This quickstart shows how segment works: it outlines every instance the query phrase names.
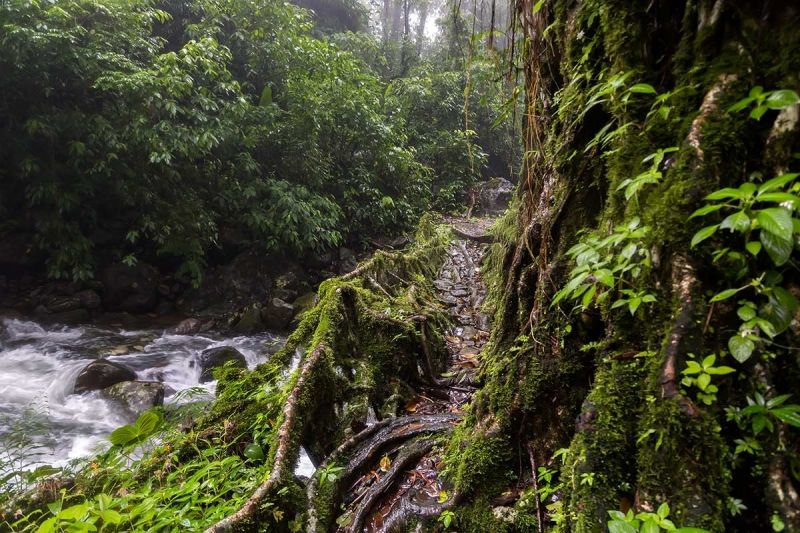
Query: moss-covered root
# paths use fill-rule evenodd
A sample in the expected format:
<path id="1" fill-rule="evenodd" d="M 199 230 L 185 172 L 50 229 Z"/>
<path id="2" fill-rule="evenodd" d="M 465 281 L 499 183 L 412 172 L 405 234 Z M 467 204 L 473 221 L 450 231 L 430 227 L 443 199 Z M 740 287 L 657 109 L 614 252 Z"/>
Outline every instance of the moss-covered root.
<path id="1" fill-rule="evenodd" d="M 322 361 L 326 352 L 325 346 L 321 343 L 311 353 L 304 362 L 297 379 L 288 396 L 283 413 L 283 422 L 278 430 L 276 438 L 277 442 L 272 458 L 272 466 L 269 477 L 260 485 L 242 507 L 235 513 L 221 520 L 212 526 L 206 529 L 206 533 L 220 533 L 230 531 L 243 522 L 254 519 L 262 503 L 269 494 L 278 487 L 287 475 L 291 475 L 291 470 L 297 459 L 299 444 L 295 432 L 296 428 L 302 425 L 300 419 L 303 411 L 309 407 L 310 399 L 305 390 L 313 379 L 313 374 L 316 368 Z"/>

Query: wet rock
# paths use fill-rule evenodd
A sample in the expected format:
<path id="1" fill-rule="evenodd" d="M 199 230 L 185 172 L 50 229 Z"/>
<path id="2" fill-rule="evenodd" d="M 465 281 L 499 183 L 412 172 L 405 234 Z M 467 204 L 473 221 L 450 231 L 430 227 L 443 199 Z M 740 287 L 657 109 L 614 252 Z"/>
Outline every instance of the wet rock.
<path id="1" fill-rule="evenodd" d="M 358 262 L 353 251 L 347 248 L 343 247 L 339 249 L 339 260 L 338 271 L 340 275 L 346 274 L 357 268 Z"/>
<path id="2" fill-rule="evenodd" d="M 116 402 L 135 416 L 136 416 L 149 409 L 163 404 L 165 393 L 165 389 L 163 384 L 158 382 L 136 381 L 124 381 L 101 390 L 101 394 L 106 397 Z"/>
<path id="3" fill-rule="evenodd" d="M 317 301 L 317 294 L 314 292 L 309 292 L 297 298 L 293 301 L 292 305 L 294 309 L 294 317 L 300 317 L 307 311 L 311 309 L 316 305 Z"/>
<path id="4" fill-rule="evenodd" d="M 247 334 L 256 332 L 264 329 L 264 323 L 262 320 L 262 311 L 261 306 L 257 304 L 253 304 L 243 309 L 238 319 L 233 326 L 234 331 Z"/>
<path id="5" fill-rule="evenodd" d="M 103 304 L 107 310 L 137 313 L 143 313 L 151 311 L 155 308 L 158 302 L 158 273 L 155 268 L 145 263 L 139 263 L 133 267 L 122 263 L 117 263 L 109 266 L 102 272 L 101 279 L 103 290 Z"/>
<path id="6" fill-rule="evenodd" d="M 199 333 L 202 323 L 199 319 L 195 318 L 189 318 L 180 322 L 173 330 L 174 333 L 178 335 L 189 335 Z"/>
<path id="7" fill-rule="evenodd" d="M 117 363 L 109 361 L 105 359 L 101 359 L 92 362 L 85 367 L 79 374 L 74 385 L 73 392 L 77 394 L 91 391 L 104 389 L 121 382 L 126 381 L 134 381 L 137 375 L 130 369 Z"/>
<path id="8" fill-rule="evenodd" d="M 201 371 L 200 382 L 203 383 L 214 380 L 213 369 L 220 367 L 229 362 L 235 367 L 240 368 L 247 368 L 245 356 L 235 348 L 230 346 L 223 346 L 205 350 L 201 353 L 198 362 Z"/>
<path id="9" fill-rule="evenodd" d="M 68 296 L 54 296 L 48 300 L 43 304 L 47 311 L 51 313 L 61 313 L 83 308 L 86 309 L 96 309 L 100 307 L 101 303 L 99 295 L 93 290 L 83 290 Z"/>
<path id="10" fill-rule="evenodd" d="M 481 211 L 487 214 L 501 214 L 508 206 L 512 198 L 514 191 L 514 184 L 503 178 L 494 178 L 485 184 L 481 189 L 479 195 Z"/>
<path id="11" fill-rule="evenodd" d="M 294 307 L 290 304 L 279 298 L 272 298 L 268 303 L 261 311 L 261 318 L 264 324 L 268 329 L 279 330 L 285 330 L 289 325 L 294 315 Z"/>
<path id="12" fill-rule="evenodd" d="M 189 314 L 206 314 L 219 315 L 233 312 L 253 303 L 266 300 L 273 285 L 271 269 L 276 263 L 251 250 L 239 254 L 229 263 L 209 270 L 204 276 L 200 287 L 189 287 L 176 302 L 180 311 Z"/>

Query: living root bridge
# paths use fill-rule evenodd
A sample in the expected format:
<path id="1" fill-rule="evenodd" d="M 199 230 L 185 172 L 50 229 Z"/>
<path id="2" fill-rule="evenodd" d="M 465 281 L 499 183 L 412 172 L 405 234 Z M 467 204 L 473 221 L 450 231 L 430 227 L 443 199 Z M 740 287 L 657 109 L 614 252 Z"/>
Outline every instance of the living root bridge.
<path id="1" fill-rule="evenodd" d="M 260 530 L 277 520 L 277 529 L 288 527 L 288 521 L 308 514 L 310 524 L 320 524 L 321 531 L 329 527 L 331 507 L 323 503 L 320 494 L 329 492 L 332 486 L 319 487 L 316 476 L 305 490 L 293 472 L 302 445 L 314 462 L 330 465 L 349 460 L 341 479 L 351 479 L 362 469 L 362 463 L 395 449 L 415 435 L 430 434 L 450 429 L 458 417 L 454 415 L 420 416 L 416 424 L 395 427 L 392 420 L 415 395 L 415 391 L 430 383 L 430 372 L 442 372 L 447 356 L 442 332 L 447 322 L 430 281 L 444 262 L 450 231 L 425 219 L 421 223 L 415 244 L 403 252 L 379 252 L 349 275 L 322 283 L 317 305 L 306 313 L 284 348 L 265 365 L 271 369 L 244 381 L 254 394 L 265 387 L 258 375 L 291 376 L 269 408 L 280 413 L 279 422 L 266 440 L 269 447 L 269 474 L 237 511 L 208 528 L 207 533 Z M 254 428 L 251 420 L 237 420 L 243 416 L 234 406 L 229 414 L 221 407 L 222 416 L 236 419 L 246 442 L 249 434 L 265 428 Z M 267 512 L 276 503 L 283 512 L 280 519 Z M 237 383 L 222 383 L 227 390 L 234 390 Z M 374 416 L 379 422 L 368 427 L 368 420 Z M 292 368 L 300 354 L 298 370 Z M 305 501 L 306 491 L 313 505 Z M 363 446 L 366 437 L 374 437 Z"/>

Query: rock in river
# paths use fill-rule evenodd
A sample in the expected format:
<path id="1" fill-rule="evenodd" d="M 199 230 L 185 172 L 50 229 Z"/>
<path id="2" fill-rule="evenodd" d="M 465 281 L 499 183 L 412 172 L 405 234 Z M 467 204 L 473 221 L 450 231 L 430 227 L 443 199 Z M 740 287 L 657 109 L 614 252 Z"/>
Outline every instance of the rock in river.
<path id="1" fill-rule="evenodd" d="M 294 315 L 294 306 L 279 298 L 272 298 L 261 311 L 261 317 L 266 327 L 273 330 L 285 330 L 289 325 Z"/>
<path id="2" fill-rule="evenodd" d="M 232 366 L 240 368 L 246 368 L 246 361 L 244 355 L 235 348 L 228 346 L 222 346 L 205 350 L 201 353 L 198 361 L 201 371 L 200 382 L 203 383 L 214 380 L 213 369 L 225 365 L 227 362 L 232 361 Z"/>
<path id="3" fill-rule="evenodd" d="M 102 395 L 110 399 L 115 401 L 136 416 L 149 409 L 163 404 L 165 393 L 164 385 L 158 382 L 136 381 L 123 381 L 102 390 Z"/>
<path id="4" fill-rule="evenodd" d="M 81 393 L 96 390 L 104 389 L 121 382 L 126 381 L 132 381 L 136 379 L 136 373 L 124 366 L 104 359 L 100 359 L 90 363 L 81 371 L 76 380 L 73 391 L 75 393 Z"/>

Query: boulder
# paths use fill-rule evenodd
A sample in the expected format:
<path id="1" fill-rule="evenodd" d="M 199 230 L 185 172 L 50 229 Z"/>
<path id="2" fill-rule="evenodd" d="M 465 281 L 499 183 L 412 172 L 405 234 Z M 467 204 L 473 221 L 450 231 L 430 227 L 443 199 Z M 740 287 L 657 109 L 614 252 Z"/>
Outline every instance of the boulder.
<path id="1" fill-rule="evenodd" d="M 125 366 L 103 359 L 99 359 L 88 364 L 79 374 L 75 382 L 73 393 L 82 393 L 97 390 L 101 390 L 124 381 L 133 381 L 137 378 L 135 372 Z"/>
<path id="2" fill-rule="evenodd" d="M 178 335 L 189 335 L 197 333 L 201 330 L 202 323 L 199 319 L 195 318 L 187 318 L 180 322 L 173 330 L 174 333 Z"/>
<path id="3" fill-rule="evenodd" d="M 317 294 L 314 292 L 309 292 L 295 299 L 293 303 L 294 313 L 294 317 L 297 318 L 301 317 L 305 312 L 311 309 L 316 305 L 317 301 Z"/>
<path id="4" fill-rule="evenodd" d="M 262 321 L 262 311 L 261 306 L 257 304 L 253 304 L 243 309 L 238 319 L 233 326 L 233 330 L 237 332 L 247 334 L 256 332 L 261 330 L 265 327 Z"/>
<path id="5" fill-rule="evenodd" d="M 157 270 L 148 264 L 139 262 L 134 267 L 121 263 L 113 264 L 104 269 L 101 276 L 101 280 L 103 288 L 103 303 L 106 309 L 112 311 L 120 311 L 134 313 L 143 313 L 152 311 L 158 303 L 158 289 L 159 283 Z"/>
<path id="6" fill-rule="evenodd" d="M 83 290 L 67 296 L 55 296 L 45 301 L 44 306 L 50 313 L 62 313 L 79 309 L 96 309 L 100 307 L 101 303 L 99 295 L 93 290 Z"/>
<path id="7" fill-rule="evenodd" d="M 230 361 L 235 368 L 247 368 L 245 356 L 235 348 L 230 346 L 223 346 L 205 350 L 201 353 L 198 362 L 200 369 L 200 382 L 203 383 L 214 380 L 213 369 L 223 366 Z"/>
<path id="8" fill-rule="evenodd" d="M 338 273 L 341 275 L 346 274 L 357 268 L 358 262 L 355 255 L 353 251 L 347 248 L 343 247 L 339 249 L 339 256 Z"/>
<path id="9" fill-rule="evenodd" d="M 136 417 L 148 409 L 164 404 L 165 389 L 163 384 L 158 382 L 138 381 L 124 381 L 106 388 L 101 391 L 102 395 L 116 402 Z"/>
<path id="10" fill-rule="evenodd" d="M 277 330 L 285 330 L 289 325 L 294 315 L 294 307 L 290 304 L 279 298 L 272 298 L 261 311 L 261 318 L 264 324 L 268 329 Z"/>
<path id="11" fill-rule="evenodd" d="M 493 178 L 481 187 L 479 195 L 481 211 L 486 214 L 491 215 L 501 214 L 508 206 L 514 194 L 514 184 L 503 178 Z"/>

